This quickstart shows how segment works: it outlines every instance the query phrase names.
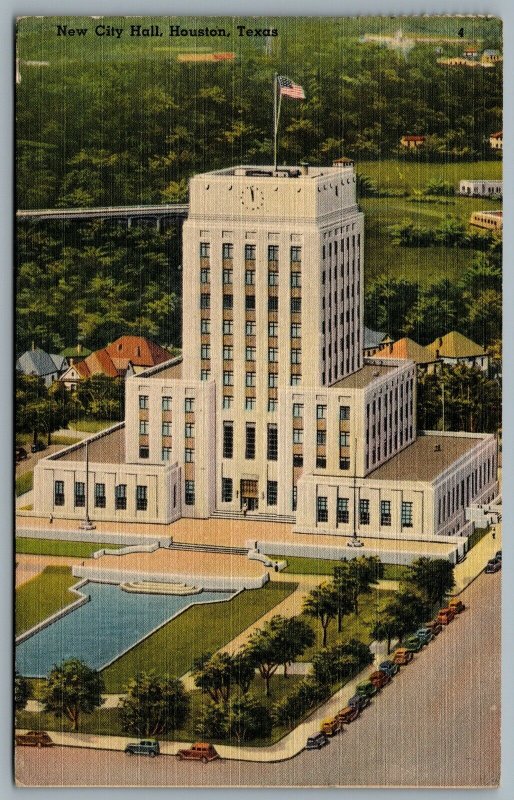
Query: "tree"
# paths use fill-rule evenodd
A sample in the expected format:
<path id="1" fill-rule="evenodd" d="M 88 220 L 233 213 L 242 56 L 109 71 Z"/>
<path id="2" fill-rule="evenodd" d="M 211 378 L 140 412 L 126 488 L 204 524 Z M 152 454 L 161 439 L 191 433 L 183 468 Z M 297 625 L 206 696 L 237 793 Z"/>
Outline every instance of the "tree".
<path id="1" fill-rule="evenodd" d="M 85 414 L 97 419 L 108 419 L 114 421 L 123 419 L 125 383 L 123 379 L 117 378 L 111 378 L 102 374 L 95 374 L 89 378 L 79 381 L 77 385 L 76 400 Z"/>
<path id="2" fill-rule="evenodd" d="M 83 661 L 76 659 L 72 659 L 61 662 L 63 663 L 52 668 L 47 681 L 41 692 L 41 699 L 45 711 L 52 713 L 57 716 L 64 715 L 73 723 L 73 730 L 77 732 L 80 714 L 89 714 L 102 705 L 103 701 L 101 695 L 104 690 L 104 684 L 103 679 L 97 671 L 90 668 Z"/>
<path id="3" fill-rule="evenodd" d="M 342 563 L 334 567 L 334 584 L 338 593 L 342 597 L 343 610 L 346 596 L 350 599 L 351 608 L 357 616 L 359 612 L 358 600 L 361 594 L 368 593 L 380 577 L 382 567 L 380 559 L 374 556 L 366 557 L 361 556 Z"/>
<path id="4" fill-rule="evenodd" d="M 424 191 L 424 195 L 435 196 L 444 196 L 449 197 L 455 195 L 455 188 L 451 182 L 444 181 L 442 177 L 435 178 L 434 176 L 427 184 Z"/>
<path id="5" fill-rule="evenodd" d="M 272 717 L 267 707 L 251 694 L 247 694 L 230 700 L 225 709 L 225 725 L 226 735 L 237 740 L 238 744 L 242 742 L 258 738 L 265 738 L 270 735 L 272 727 Z"/>
<path id="6" fill-rule="evenodd" d="M 276 638 L 278 653 L 279 663 L 284 666 L 284 676 L 287 677 L 287 666 L 294 661 L 298 657 L 303 654 L 306 649 L 314 644 L 315 640 L 315 635 L 310 625 L 299 617 L 285 618 L 278 615 L 273 617 L 270 623 L 270 627 L 273 631 Z"/>
<path id="7" fill-rule="evenodd" d="M 323 631 L 322 644 L 324 648 L 327 644 L 327 636 L 328 626 L 331 620 L 337 616 L 338 606 L 338 599 L 333 584 L 323 583 L 311 591 L 305 598 L 303 604 L 303 610 L 307 615 L 319 620 Z"/>
<path id="8" fill-rule="evenodd" d="M 16 712 L 24 709 L 28 701 L 32 695 L 30 685 L 26 678 L 19 674 L 18 671 L 15 671 L 14 686 L 14 703 Z"/>
<path id="9" fill-rule="evenodd" d="M 246 694 L 249 690 L 251 684 L 255 676 L 255 668 L 251 658 L 245 648 L 241 648 L 232 658 L 233 681 L 239 688 L 242 694 Z"/>
<path id="10" fill-rule="evenodd" d="M 146 737 L 164 734 L 181 726 L 187 718 L 189 713 L 189 698 L 181 681 L 177 679 L 166 675 L 161 677 L 152 672 L 138 674 L 126 687 L 126 696 L 122 699 L 120 707 L 120 718 L 123 729 L 135 735 Z"/>
<path id="11" fill-rule="evenodd" d="M 227 701 L 230 695 L 233 684 L 234 674 L 234 665 L 232 657 L 226 651 L 209 656 L 202 664 L 198 663 L 193 670 L 193 675 L 196 686 L 209 695 L 214 702 L 218 703 L 223 700 Z"/>
<path id="12" fill-rule="evenodd" d="M 422 590 L 431 606 L 443 602 L 445 595 L 449 593 L 455 584 L 454 577 L 454 567 L 448 559 L 433 559 L 426 557 L 421 557 L 410 564 L 408 581 L 415 585 L 417 589 Z"/>
<path id="13" fill-rule="evenodd" d="M 291 692 L 275 704 L 272 712 L 274 721 L 278 725 L 282 725 L 291 726 L 293 722 L 299 719 L 308 711 L 318 705 L 329 697 L 331 693 L 330 684 L 318 682 L 314 676 L 307 676 L 298 683 Z"/>
<path id="14" fill-rule="evenodd" d="M 257 629 L 250 637 L 245 649 L 250 662 L 258 669 L 261 676 L 265 680 L 266 696 L 270 696 L 270 680 L 277 670 L 282 661 L 282 655 L 280 651 L 281 637 L 280 627 L 275 615 L 271 620 L 267 621 L 262 629 Z"/>
<path id="15" fill-rule="evenodd" d="M 378 641 L 387 641 L 387 653 L 389 656 L 391 649 L 391 641 L 397 634 L 398 627 L 397 622 L 395 619 L 383 613 L 376 622 L 371 630 L 371 636 Z"/>
<path id="16" fill-rule="evenodd" d="M 336 596 L 337 612 L 338 632 L 342 633 L 342 626 L 343 618 L 354 611 L 355 605 L 353 596 L 355 588 L 355 584 L 350 575 L 349 564 L 345 561 L 343 564 L 334 566 L 334 572 L 333 583 Z"/>
<path id="17" fill-rule="evenodd" d="M 397 636 L 400 643 L 406 634 L 416 629 L 423 620 L 427 612 L 427 608 L 424 599 L 417 590 L 403 587 L 385 607 L 383 610 L 383 618 L 388 620 L 394 633 L 392 635 Z"/>

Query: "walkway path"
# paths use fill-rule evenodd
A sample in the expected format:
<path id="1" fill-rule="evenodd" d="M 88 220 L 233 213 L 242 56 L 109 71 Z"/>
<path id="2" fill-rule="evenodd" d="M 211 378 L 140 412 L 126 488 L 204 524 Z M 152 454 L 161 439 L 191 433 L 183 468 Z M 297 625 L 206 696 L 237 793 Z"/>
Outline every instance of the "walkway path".
<path id="1" fill-rule="evenodd" d="M 453 594 L 457 594 L 470 584 L 485 567 L 489 559 L 493 558 L 498 550 L 502 549 L 502 523 L 498 523 L 490 528 L 492 529 L 467 553 L 465 560 L 456 565 L 454 572 L 455 581 L 456 585 Z"/>

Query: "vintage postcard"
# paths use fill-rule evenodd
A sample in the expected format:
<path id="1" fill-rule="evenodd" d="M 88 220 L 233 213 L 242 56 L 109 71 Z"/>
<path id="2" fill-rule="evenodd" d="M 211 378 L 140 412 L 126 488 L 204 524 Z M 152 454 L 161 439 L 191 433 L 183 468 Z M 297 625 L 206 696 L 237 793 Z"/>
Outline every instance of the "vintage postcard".
<path id="1" fill-rule="evenodd" d="M 502 200 L 502 24 L 494 17 L 356 17 L 352 18 L 24 17 L 16 22 L 16 556 L 14 723 L 15 780 L 19 786 L 248 787 L 496 787 L 500 779 L 500 719 Z"/>

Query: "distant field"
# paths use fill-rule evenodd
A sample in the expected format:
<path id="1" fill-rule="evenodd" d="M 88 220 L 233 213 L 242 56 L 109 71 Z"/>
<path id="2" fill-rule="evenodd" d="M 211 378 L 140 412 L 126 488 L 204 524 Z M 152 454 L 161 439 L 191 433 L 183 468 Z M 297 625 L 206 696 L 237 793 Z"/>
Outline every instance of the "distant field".
<path id="1" fill-rule="evenodd" d="M 383 190 L 389 188 L 400 189 L 410 192 L 418 189 L 423 190 L 431 178 L 441 178 L 445 181 L 454 184 L 457 189 L 461 179 L 502 179 L 502 160 L 468 162 L 446 163 L 422 163 L 392 159 L 386 159 L 379 161 L 357 161 L 355 168 L 359 174 L 368 176 L 377 184 L 378 188 Z"/>

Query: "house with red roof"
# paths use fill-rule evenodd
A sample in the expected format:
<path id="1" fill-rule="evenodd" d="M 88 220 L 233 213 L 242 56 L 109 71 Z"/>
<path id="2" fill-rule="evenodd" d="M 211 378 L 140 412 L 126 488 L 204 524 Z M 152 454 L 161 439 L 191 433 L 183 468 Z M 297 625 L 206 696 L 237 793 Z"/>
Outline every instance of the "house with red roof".
<path id="1" fill-rule="evenodd" d="M 400 146 L 410 149 L 415 149 L 424 146 L 426 141 L 426 135 L 403 135 L 400 140 Z"/>

